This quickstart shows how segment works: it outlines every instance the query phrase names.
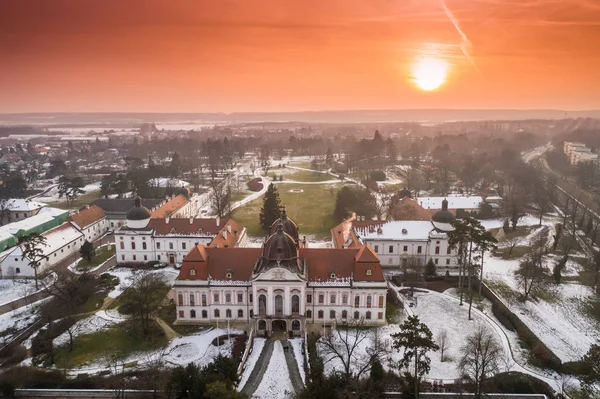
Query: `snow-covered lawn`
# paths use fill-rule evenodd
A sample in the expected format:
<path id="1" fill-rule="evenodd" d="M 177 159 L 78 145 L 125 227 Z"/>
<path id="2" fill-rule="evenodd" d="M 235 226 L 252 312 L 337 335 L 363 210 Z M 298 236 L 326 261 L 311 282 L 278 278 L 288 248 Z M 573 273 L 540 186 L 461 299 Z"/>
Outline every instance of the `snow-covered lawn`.
<path id="1" fill-rule="evenodd" d="M 55 186 L 42 196 L 34 198 L 35 200 L 40 202 L 47 203 L 60 201 L 61 199 L 58 192 L 58 186 Z M 95 192 L 96 191 L 100 191 L 100 187 L 101 183 L 99 182 L 95 182 L 86 185 L 82 188 L 85 193 Z"/>
<path id="2" fill-rule="evenodd" d="M 253 345 L 250 353 L 246 361 L 242 375 L 239 383 L 237 387 L 237 391 L 241 391 L 244 387 L 253 370 L 264 347 L 266 340 L 265 338 L 254 338 Z"/>
<path id="3" fill-rule="evenodd" d="M 36 292 L 35 285 L 35 281 L 32 279 L 0 279 L 0 306 L 28 296 L 41 290 L 46 285 L 51 285 L 56 275 L 52 274 L 45 277 L 44 279 L 39 281 L 39 288 Z"/>
<path id="4" fill-rule="evenodd" d="M 169 285 L 173 285 L 173 284 L 179 273 L 179 271 L 173 268 L 167 267 L 167 268 L 152 270 L 142 269 L 144 270 L 129 268 L 116 268 L 106 272 L 111 275 L 119 278 L 119 284 L 107 295 L 112 298 L 116 298 L 123 293 L 123 292 L 131 283 L 131 279 L 135 273 L 154 273 L 162 275 Z"/>
<path id="5" fill-rule="evenodd" d="M 294 356 L 296 361 L 298 365 L 299 372 L 302 379 L 303 383 L 306 383 L 306 379 L 304 367 L 304 352 L 302 347 L 304 340 L 300 338 L 294 338 L 289 340 L 291 343 L 294 350 Z"/>
<path id="6" fill-rule="evenodd" d="M 224 337 L 225 342 L 219 346 L 212 345 L 212 341 L 220 336 L 226 336 L 228 333 L 232 335 L 242 334 L 243 331 L 231 329 L 230 330 L 220 329 L 210 329 L 212 330 L 202 332 L 188 336 L 178 337 L 171 341 L 165 350 L 160 352 L 164 357 L 163 359 L 168 363 L 175 365 L 180 365 L 184 366 L 192 362 L 202 367 L 210 363 L 220 354 L 227 357 L 231 357 L 233 338 L 229 341 Z"/>
<path id="7" fill-rule="evenodd" d="M 260 384 L 252 397 L 259 399 L 276 399 L 291 398 L 294 394 L 294 390 L 289 376 L 289 372 L 285 358 L 282 345 L 280 341 L 275 341 L 272 356 L 267 369 L 265 372 Z"/>
<path id="8" fill-rule="evenodd" d="M 74 338 L 77 336 L 94 333 L 99 331 L 109 326 L 116 324 L 117 322 L 113 320 L 106 318 L 101 317 L 98 315 L 94 315 L 87 318 L 81 320 L 75 323 L 71 329 Z M 68 331 L 57 337 L 52 341 L 56 347 L 69 344 L 69 335 Z"/>
<path id="9" fill-rule="evenodd" d="M 13 328 L 18 331 L 34 323 L 38 309 L 49 297 L 41 300 L 24 307 L 19 308 L 0 315 L 0 334 L 10 328 Z"/>
<path id="10" fill-rule="evenodd" d="M 524 302 L 517 300 L 520 290 L 514 274 L 523 258 L 505 259 L 489 256 L 485 258 L 484 271 L 484 278 L 495 292 L 509 307 L 562 361 L 573 361 L 578 360 L 586 353 L 590 346 L 600 338 L 599 323 L 585 313 L 585 302 L 594 294 L 590 287 L 573 283 L 553 284 L 548 287 L 548 299 L 544 294 L 544 299 L 534 298 Z M 567 266 L 563 275 L 572 276 L 577 275 L 581 268 L 579 264 L 571 259 L 567 262 Z M 543 220 L 543 225 L 550 227 L 549 234 L 553 234 L 553 225 L 559 221 L 554 215 Z M 550 271 L 560 256 L 551 254 L 546 257 L 546 266 Z M 541 233 L 542 228 L 535 228 L 525 237 L 521 239 L 522 245 L 526 245 L 529 238 Z M 535 225 L 540 221 L 536 218 Z"/>

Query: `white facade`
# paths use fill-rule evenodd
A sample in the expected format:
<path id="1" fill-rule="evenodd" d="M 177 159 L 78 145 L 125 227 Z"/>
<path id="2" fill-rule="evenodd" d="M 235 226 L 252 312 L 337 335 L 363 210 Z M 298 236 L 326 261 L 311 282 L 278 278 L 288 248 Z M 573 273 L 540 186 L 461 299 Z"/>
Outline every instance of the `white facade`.
<path id="1" fill-rule="evenodd" d="M 84 241 L 84 235 L 77 229 L 67 222 L 62 225 L 43 234 L 46 239 L 46 246 L 43 247 L 43 252 L 47 259 L 42 260 L 38 271 L 38 275 L 42 274 L 49 269 L 73 254 L 77 253 Z M 16 246 L 4 259 L 0 264 L 3 278 L 22 277 L 34 277 L 34 270 L 29 265 L 30 259 L 22 257 L 23 253 L 21 246 Z"/>
<path id="2" fill-rule="evenodd" d="M 25 199 L 9 199 L 0 204 L 3 213 L 1 223 L 2 224 L 10 223 L 26 219 L 37 214 L 46 204 Z"/>
<path id="3" fill-rule="evenodd" d="M 356 319 L 370 325 L 383 325 L 387 323 L 385 314 L 387 286 L 386 282 L 359 282 L 352 284 L 348 281 L 315 283 L 307 282 L 285 268 L 273 268 L 251 281 L 176 281 L 174 291 L 177 308 L 177 323 L 212 323 L 239 322 L 252 323 L 259 335 L 277 329 L 272 322 L 283 323 L 285 331 L 292 331 L 294 335 L 305 330 L 306 323 L 329 326 L 341 320 Z"/>

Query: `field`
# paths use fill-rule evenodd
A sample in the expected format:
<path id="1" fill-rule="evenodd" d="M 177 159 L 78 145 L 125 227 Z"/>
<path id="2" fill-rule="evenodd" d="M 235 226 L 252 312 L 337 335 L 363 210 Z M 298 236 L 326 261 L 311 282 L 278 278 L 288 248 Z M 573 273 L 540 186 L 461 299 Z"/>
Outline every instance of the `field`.
<path id="1" fill-rule="evenodd" d="M 289 174 L 284 175 L 284 179 L 289 180 L 303 182 L 320 182 L 332 180 L 336 180 L 336 177 L 327 173 L 313 172 L 309 171 L 297 170 L 296 172 Z"/>
<path id="2" fill-rule="evenodd" d="M 109 246 L 104 246 L 100 248 L 96 249 L 95 256 L 93 257 L 91 262 L 88 262 L 87 259 L 81 259 L 78 263 L 76 267 L 77 271 L 87 271 L 100 265 L 105 262 L 110 258 L 115 255 L 116 251 L 115 247 L 111 245 L 109 250 Z"/>
<path id="3" fill-rule="evenodd" d="M 69 210 L 70 209 L 78 209 L 101 197 L 100 191 L 89 191 L 75 199 L 72 203 L 68 203 L 66 200 L 62 200 L 48 203 L 49 205 L 56 208 Z"/>
<path id="4" fill-rule="evenodd" d="M 342 187 L 338 184 L 326 185 L 292 184 L 277 184 L 282 204 L 286 206 L 288 216 L 298 224 L 301 235 L 312 235 L 318 238 L 328 237 L 332 228 L 337 224 L 333 216 L 337 191 Z M 259 224 L 259 216 L 263 196 L 233 211 L 232 218 L 245 227 L 250 236 L 261 236 L 265 234 Z M 297 193 L 290 192 L 290 190 L 303 190 L 303 192 Z"/>

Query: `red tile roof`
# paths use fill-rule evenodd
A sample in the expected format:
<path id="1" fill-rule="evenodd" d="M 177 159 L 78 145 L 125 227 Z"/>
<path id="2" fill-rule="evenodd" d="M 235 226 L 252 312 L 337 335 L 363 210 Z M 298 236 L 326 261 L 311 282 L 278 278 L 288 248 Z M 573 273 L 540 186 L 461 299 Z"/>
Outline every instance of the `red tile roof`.
<path id="1" fill-rule="evenodd" d="M 374 254 L 370 248 L 363 246 L 359 248 L 335 249 L 300 249 L 300 256 L 304 258 L 308 267 L 308 277 L 309 281 L 325 281 L 329 280 L 332 272 L 335 273 L 336 278 L 348 278 L 352 277 L 355 281 L 385 281 L 378 257 Z M 371 270 L 371 275 L 367 275 L 367 270 Z"/>
<path id="2" fill-rule="evenodd" d="M 226 219 L 226 223 L 222 224 L 223 226 L 214 239 L 210 242 L 210 247 L 220 247 L 218 248 L 227 247 L 232 248 L 236 246 L 243 232 L 244 228 L 238 223 L 231 219 Z"/>
<path id="3" fill-rule="evenodd" d="M 177 211 L 182 207 L 189 201 L 183 194 L 179 194 L 152 212 L 152 218 L 163 218 L 168 217 Z"/>
<path id="4" fill-rule="evenodd" d="M 433 214 L 437 211 L 433 209 L 429 210 L 424 208 L 415 200 L 411 198 L 405 197 L 400 199 L 399 203 L 394 205 L 391 212 L 394 217 L 394 220 L 425 220 L 430 221 Z"/>
<path id="5" fill-rule="evenodd" d="M 218 226 L 215 218 L 200 218 L 196 219 L 184 218 L 168 218 L 168 223 L 166 218 L 152 218 L 147 227 L 154 229 L 157 235 L 178 234 L 189 234 L 216 235 L 229 221 L 229 219 L 221 219 Z"/>
<path id="6" fill-rule="evenodd" d="M 197 245 L 184 257 L 178 280 L 207 280 L 208 276 L 215 280 L 230 280 L 226 278 L 227 270 L 231 270 L 232 274 L 231 281 L 250 281 L 255 263 L 262 253 L 262 248 L 213 248 Z M 191 274 L 193 268 L 195 273 Z"/>
<path id="7" fill-rule="evenodd" d="M 74 214 L 69 217 L 69 221 L 76 223 L 79 228 L 85 228 L 97 222 L 106 217 L 105 211 L 101 208 L 95 205 L 93 205 L 88 208 L 82 210 Z"/>
<path id="8" fill-rule="evenodd" d="M 349 219 L 345 220 L 340 224 L 331 229 L 332 239 L 334 248 L 355 248 L 361 245 L 356 235 L 352 229 L 352 225 L 356 218 L 354 213 Z"/>

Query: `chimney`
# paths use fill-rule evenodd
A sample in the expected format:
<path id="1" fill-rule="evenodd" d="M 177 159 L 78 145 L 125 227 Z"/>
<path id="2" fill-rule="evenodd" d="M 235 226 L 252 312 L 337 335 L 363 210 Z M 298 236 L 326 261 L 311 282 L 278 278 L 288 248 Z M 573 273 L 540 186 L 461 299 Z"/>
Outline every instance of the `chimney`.
<path id="1" fill-rule="evenodd" d="M 220 217 L 217 216 L 216 221 L 216 226 L 219 227 L 220 225 Z"/>
<path id="2" fill-rule="evenodd" d="M 231 226 L 229 223 L 227 226 L 227 232 L 231 233 Z"/>
<path id="3" fill-rule="evenodd" d="M 227 232 L 225 229 L 222 234 L 224 239 L 227 239 Z"/>
<path id="4" fill-rule="evenodd" d="M 194 218 L 192 217 L 190 217 L 189 220 L 190 224 L 194 224 L 193 223 Z"/>
<path id="5" fill-rule="evenodd" d="M 171 218 L 167 217 L 165 219 L 165 223 L 168 224 L 169 224 L 169 219 Z"/>

